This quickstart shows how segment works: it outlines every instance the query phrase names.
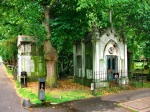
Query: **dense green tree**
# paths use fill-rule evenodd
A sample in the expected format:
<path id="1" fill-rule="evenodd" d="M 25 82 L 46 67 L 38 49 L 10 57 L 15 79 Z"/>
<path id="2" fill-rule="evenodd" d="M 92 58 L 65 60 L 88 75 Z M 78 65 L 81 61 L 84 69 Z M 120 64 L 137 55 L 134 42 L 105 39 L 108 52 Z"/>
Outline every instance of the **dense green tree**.
<path id="1" fill-rule="evenodd" d="M 134 58 L 140 58 L 141 55 L 145 55 L 147 58 L 148 54 L 144 51 L 148 51 L 148 50 L 145 46 L 147 42 L 149 42 L 150 37 L 149 34 L 150 32 L 149 28 L 150 22 L 148 18 L 149 18 L 150 14 L 149 12 L 150 8 L 149 1 L 145 0 L 145 1 L 136 0 L 138 1 L 125 1 L 121 4 L 117 3 L 118 4 L 113 5 L 114 15 L 114 25 L 117 29 L 121 28 L 120 33 L 122 35 L 124 35 L 124 38 L 127 38 L 128 46 L 128 48 L 132 50 L 134 54 Z M 118 23 L 119 21 L 119 25 Z M 120 8 L 117 8 L 118 7 Z"/>
<path id="2" fill-rule="evenodd" d="M 83 38 L 85 34 L 88 30 L 88 26 L 89 26 L 88 22 L 88 18 L 86 16 L 86 10 L 78 11 L 76 10 L 77 6 L 77 1 L 73 0 L 68 1 L 70 2 L 66 2 L 66 0 L 65 0 L 56 3 L 54 8 L 52 9 L 53 17 L 51 20 L 52 30 L 52 42 L 55 47 L 57 50 L 59 58 L 59 68 L 61 68 L 60 72 L 62 73 L 62 72 L 66 74 L 66 70 L 68 71 L 72 65 L 72 51 L 73 47 L 72 46 L 74 41 Z"/>
<path id="3" fill-rule="evenodd" d="M 45 58 L 47 63 L 48 78 L 47 79 L 47 80 L 52 88 L 56 83 L 56 70 L 57 52 L 59 56 L 59 61 L 64 63 L 64 62 L 68 60 L 66 59 L 71 56 L 72 52 L 72 45 L 73 41 L 82 37 L 87 30 L 88 26 L 86 18 L 86 12 L 85 10 L 81 11 L 76 11 L 77 6 L 77 2 L 73 0 L 70 0 L 69 2 L 65 0 L 61 1 L 54 0 L 48 1 L 41 0 L 35 1 L 25 0 L 27 1 L 21 0 L 19 1 L 15 0 L 9 1 L 11 0 L 3 0 L 1 10 L 2 8 L 2 19 L 3 23 L 1 23 L 1 29 L 3 29 L 0 34 L 3 39 L 10 39 L 13 37 L 18 36 L 18 34 L 29 35 L 37 37 L 37 42 L 45 46 Z M 69 61 L 65 64 L 68 65 L 72 61 Z M 8 29 L 11 29 L 10 33 L 8 33 Z M 48 70 L 50 68 L 52 68 L 52 70 Z M 5 9 L 8 8 L 9 10 Z"/>
<path id="4" fill-rule="evenodd" d="M 6 40 L 2 40 L 0 43 L 0 53 L 3 58 L 4 61 L 8 63 L 6 64 L 11 64 L 15 65 L 16 63 L 17 53 L 16 38 L 11 38 L 13 39 Z"/>
<path id="5" fill-rule="evenodd" d="M 119 34 L 123 39 L 125 42 L 127 39 L 128 47 L 129 49 L 133 51 L 134 55 L 134 58 L 140 58 L 141 55 L 145 55 L 145 57 L 149 57 L 150 49 L 149 51 L 150 47 L 148 45 L 150 42 L 150 28 L 149 30 L 150 23 L 149 19 L 150 15 L 150 1 L 148 0 L 105 0 L 101 1 L 97 0 L 78 0 L 78 5 L 80 6 L 76 9 L 80 10 L 84 9 L 88 10 L 88 16 L 91 20 L 92 22 L 94 21 L 98 27 L 102 28 L 109 27 L 111 26 L 116 28 L 119 33 Z M 112 13 L 112 22 L 110 25 L 109 14 L 110 10 Z"/>
<path id="6" fill-rule="evenodd" d="M 40 1 L 40 3 L 43 7 L 45 13 L 45 17 L 47 21 L 44 20 L 43 22 L 47 33 L 47 40 L 46 40 L 44 45 L 45 47 L 45 56 L 48 64 L 47 67 L 47 71 L 49 67 L 54 69 L 49 71 L 51 72 L 56 71 L 56 67 L 57 55 L 58 55 L 60 64 L 64 64 L 67 66 L 68 64 L 68 68 L 69 70 L 71 59 L 72 61 L 72 58 L 68 60 L 72 53 L 72 47 L 73 41 L 83 37 L 85 31 L 87 31 L 87 22 L 85 19 L 86 16 L 83 16 L 87 13 L 84 11 L 76 12 L 77 4 L 76 0 L 64 0 L 60 1 L 54 0 L 50 2 L 50 4 L 49 6 L 49 2 L 44 2 Z M 50 73 L 50 77 L 48 82 L 53 82 L 52 86 L 55 85 L 54 73 Z"/>
<path id="7" fill-rule="evenodd" d="M 4 60 L 7 59 L 7 60 L 11 60 L 12 54 L 10 53 L 9 52 L 7 56 L 2 54 L 4 53 L 4 51 L 8 52 L 7 46 L 8 47 L 9 47 L 6 41 L 7 40 L 9 41 L 10 38 L 10 42 L 12 38 L 14 41 L 14 44 L 17 45 L 17 40 L 14 40 L 13 38 L 17 39 L 18 35 L 29 35 L 33 36 L 38 37 L 37 40 L 40 44 L 41 41 L 42 43 L 45 36 L 45 32 L 44 28 L 41 24 L 40 17 L 42 14 L 43 13 L 42 8 L 40 8 L 38 4 L 34 3 L 34 2 L 32 3 L 28 1 L 24 1 L 18 0 L 20 1 L 15 0 L 9 1 L 11 0 L 2 0 L 0 6 L 0 16 L 1 14 L 0 22 L 1 20 L 0 27 L 0 40 L 4 40 L 2 41 L 0 41 L 2 44 L 6 44 L 4 49 L 2 46 L 1 49 L 1 55 L 2 55 Z M 17 55 L 17 47 L 13 47 L 14 51 L 15 51 L 14 54 Z M 16 55 L 15 58 L 16 59 L 17 59 Z M 32 9 L 34 10 L 31 10 Z"/>
<path id="8" fill-rule="evenodd" d="M 83 38 L 86 33 L 91 30 L 91 23 L 94 23 L 97 27 L 102 28 L 111 27 L 115 27 L 123 39 L 123 41 L 128 43 L 128 48 L 132 50 L 137 58 L 141 55 L 149 56 L 150 51 L 150 47 L 148 47 L 150 38 L 149 36 L 150 32 L 150 23 L 149 19 L 150 15 L 150 4 L 149 0 L 96 0 L 43 0 L 1 0 L 0 9 L 0 39 L 1 45 L 6 44 L 5 48 L 0 48 L 0 52 L 5 60 L 12 60 L 13 53 L 15 58 L 17 52 L 16 47 L 14 47 L 16 41 L 15 38 L 19 35 L 28 35 L 36 37 L 38 44 L 43 44 L 45 53 L 44 55 L 47 63 L 48 77 L 48 82 L 51 87 L 55 86 L 56 82 L 56 63 L 58 62 L 62 65 L 67 66 L 69 69 L 72 58 L 70 58 L 72 55 L 72 47 L 73 41 Z M 7 45 L 7 41 L 12 43 L 14 50 L 11 50 Z M 112 17 L 112 23 L 109 19 L 109 15 L 111 11 Z M 53 68 L 49 71 L 48 68 Z"/>

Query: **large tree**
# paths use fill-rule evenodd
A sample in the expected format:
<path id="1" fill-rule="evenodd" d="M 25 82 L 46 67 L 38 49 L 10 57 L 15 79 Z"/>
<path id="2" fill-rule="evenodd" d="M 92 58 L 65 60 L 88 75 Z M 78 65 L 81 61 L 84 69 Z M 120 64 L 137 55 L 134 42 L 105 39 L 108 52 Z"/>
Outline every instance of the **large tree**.
<path id="1" fill-rule="evenodd" d="M 79 4 L 78 10 L 87 9 L 88 15 L 91 19 L 92 23 L 94 21 L 98 27 L 102 28 L 107 27 L 115 27 L 119 33 L 119 35 L 124 39 L 122 40 L 127 41 L 128 45 L 128 48 L 133 51 L 134 55 L 134 58 L 140 58 L 141 55 L 146 55 L 144 56 L 149 57 L 150 49 L 150 47 L 148 46 L 150 42 L 150 28 L 149 30 L 150 23 L 149 19 L 150 15 L 150 1 L 148 0 L 105 0 L 101 1 L 97 0 L 78 0 L 78 6 Z M 109 17 L 109 13 L 111 10 L 112 14 L 112 23 L 110 23 Z"/>
<path id="2" fill-rule="evenodd" d="M 91 30 L 90 27 L 91 23 L 95 23 L 99 28 L 114 27 L 117 29 L 120 35 L 124 40 L 128 40 L 128 44 L 130 49 L 137 49 L 134 53 L 138 56 L 141 51 L 144 51 L 143 54 L 149 56 L 149 51 L 147 46 L 149 43 L 149 27 L 150 23 L 149 19 L 150 15 L 149 11 L 150 7 L 150 2 L 147 0 L 142 1 L 140 0 L 133 1 L 133 0 L 82 0 L 23 0 L 1 0 L 0 9 L 1 22 L 0 25 L 0 37 L 3 43 L 8 43 L 4 40 L 12 39 L 20 34 L 27 35 L 35 36 L 38 43 L 44 46 L 44 54 L 47 64 L 47 81 L 51 88 L 55 86 L 57 77 L 56 73 L 57 69 L 56 64 L 59 60 L 62 66 L 65 62 L 65 66 L 69 65 L 70 56 L 72 55 L 72 47 L 73 41 L 83 38 L 87 31 Z M 112 12 L 112 21 L 110 24 L 109 15 L 110 12 Z M 13 53 L 7 53 L 8 57 L 13 57 L 9 54 L 15 54 Z M 139 50 L 137 46 L 141 47 L 142 45 L 143 50 Z M 4 49 L 0 51 L 6 50 Z M 12 51 L 15 52 L 16 50 Z"/>
<path id="3" fill-rule="evenodd" d="M 12 54 L 15 54 L 15 61 L 17 58 L 17 47 L 12 47 L 14 53 L 8 53 L 13 51 L 12 50 L 8 48 L 10 43 L 9 41 L 13 42 L 14 45 L 17 45 L 17 39 L 18 35 L 29 35 L 33 36 L 38 37 L 37 40 L 39 43 L 42 42 L 45 36 L 45 33 L 44 28 L 41 24 L 40 18 L 43 13 L 42 8 L 40 8 L 38 4 L 27 1 L 19 0 L 20 1 L 14 0 L 2 0 L 0 6 L 0 17 L 1 15 L 0 22 L 0 41 L 2 46 L 1 49 L 1 55 L 5 53 L 6 52 L 8 52 L 7 55 L 3 55 L 3 59 L 6 60 L 11 60 Z M 3 46 L 4 46 L 6 47 L 4 48 Z M 2 44 L 6 44 L 4 45 Z M 10 51 L 8 51 L 9 49 Z M 31 10 L 32 9 L 34 10 Z"/>
<path id="4" fill-rule="evenodd" d="M 145 55 L 145 57 L 148 57 L 148 53 L 145 53 L 149 50 L 147 46 L 146 48 L 146 43 L 149 43 L 150 35 L 149 37 L 150 32 L 149 28 L 150 24 L 149 18 L 150 14 L 150 2 L 147 0 L 142 1 L 140 0 L 133 1 L 127 0 L 126 0 L 121 3 L 117 2 L 116 3 L 112 5 L 112 7 L 114 14 L 113 13 L 114 26 L 118 29 L 120 29 L 120 34 L 124 36 L 122 37 L 127 40 L 128 46 L 129 49 L 133 51 L 134 55 L 134 58 L 139 58 L 143 55 Z"/>
<path id="5" fill-rule="evenodd" d="M 47 81 L 49 84 L 51 88 L 55 86 L 56 82 L 57 75 L 56 74 L 56 63 L 58 59 L 57 53 L 58 53 L 60 62 L 64 63 L 64 59 L 67 60 L 67 57 L 70 57 L 72 53 L 72 45 L 73 41 L 82 37 L 87 30 L 88 26 L 86 18 L 86 10 L 80 11 L 76 11 L 77 4 L 76 0 L 69 0 L 71 1 L 65 0 L 62 1 L 52 0 L 47 1 L 43 0 L 34 1 L 26 0 L 27 1 L 22 0 L 16 1 L 18 0 L 3 0 L 2 4 L 3 23 L 1 23 L 1 29 L 6 29 L 6 30 L 1 31 L 1 34 L 3 38 L 8 39 L 12 38 L 14 36 L 18 37 L 16 36 L 19 34 L 35 36 L 38 43 L 44 45 L 44 55 L 46 60 L 47 68 Z M 9 24 L 8 25 L 8 29 L 13 29 L 10 31 L 10 35 L 7 31 L 5 23 Z M 8 7 L 11 11 L 8 10 L 3 10 Z M 9 16 L 12 11 L 11 17 L 7 16 L 8 14 Z M 4 19 L 5 17 L 8 19 Z M 53 46 L 54 44 L 55 48 Z"/>
<path id="6" fill-rule="evenodd" d="M 45 27 L 47 34 L 47 38 L 44 43 L 45 53 L 45 58 L 47 61 L 47 76 L 48 76 L 47 80 L 50 84 L 51 87 L 55 86 L 56 82 L 56 63 L 58 56 L 56 55 L 59 55 L 59 59 L 60 63 L 64 63 L 64 59 L 66 62 L 70 56 L 72 50 L 70 50 L 70 48 L 72 49 L 72 45 L 73 41 L 78 39 L 82 37 L 87 30 L 87 26 L 88 26 L 86 19 L 86 16 L 84 16 L 86 11 L 85 10 L 78 12 L 76 11 L 77 5 L 77 1 L 75 0 L 63 0 L 61 1 L 54 0 L 50 1 L 46 1 L 48 2 L 42 1 L 39 2 L 42 7 L 43 7 L 44 11 L 44 19 L 43 24 Z M 67 64 L 71 63 L 70 62 L 69 60 Z M 57 48 L 57 52 L 56 50 Z"/>

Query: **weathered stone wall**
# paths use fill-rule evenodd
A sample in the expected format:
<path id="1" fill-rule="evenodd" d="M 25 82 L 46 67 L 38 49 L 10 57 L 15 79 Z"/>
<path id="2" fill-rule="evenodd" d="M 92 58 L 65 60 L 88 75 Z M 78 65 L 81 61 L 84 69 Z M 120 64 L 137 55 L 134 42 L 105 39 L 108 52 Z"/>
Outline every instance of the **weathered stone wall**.
<path id="1" fill-rule="evenodd" d="M 92 35 L 88 35 L 86 39 L 80 43 L 79 43 L 76 45 L 74 45 L 74 67 L 75 81 L 83 84 L 89 81 L 94 78 L 94 72 L 105 72 L 106 74 L 106 76 L 102 77 L 107 79 L 107 66 L 108 57 L 115 57 L 112 61 L 116 63 L 112 67 L 116 68 L 114 69 L 109 69 L 112 70 L 114 74 L 115 73 L 121 70 L 127 71 L 127 47 L 126 43 L 123 42 L 121 37 L 119 36 L 115 30 L 115 29 L 110 28 L 106 30 L 101 32 L 98 31 L 98 30 L 92 33 Z M 113 53 L 110 52 L 110 48 L 113 48 Z M 100 79 L 100 76 L 99 78 L 96 79 Z M 126 76 L 128 75 L 126 74 L 125 74 Z M 112 63 L 111 61 L 110 63 Z M 85 72 L 85 76 L 84 74 Z"/>
<path id="2" fill-rule="evenodd" d="M 37 44 L 34 40 L 34 37 L 29 36 L 19 35 L 18 38 L 18 44 L 17 42 L 18 50 L 18 80 L 20 81 L 21 72 L 24 71 L 28 72 L 27 73 L 28 79 L 28 81 L 38 81 L 38 78 L 41 77 L 46 77 L 46 65 L 42 50 L 43 48 L 42 46 L 38 45 Z"/>
<path id="3" fill-rule="evenodd" d="M 29 81 L 37 81 L 39 77 L 44 77 L 46 76 L 46 72 L 45 61 L 43 57 L 39 56 L 20 56 L 20 57 L 19 61 L 20 59 L 18 66 L 19 64 L 18 71 L 18 75 L 20 78 L 21 74 L 22 71 L 26 71 L 27 73 L 27 75 L 29 79 Z"/>

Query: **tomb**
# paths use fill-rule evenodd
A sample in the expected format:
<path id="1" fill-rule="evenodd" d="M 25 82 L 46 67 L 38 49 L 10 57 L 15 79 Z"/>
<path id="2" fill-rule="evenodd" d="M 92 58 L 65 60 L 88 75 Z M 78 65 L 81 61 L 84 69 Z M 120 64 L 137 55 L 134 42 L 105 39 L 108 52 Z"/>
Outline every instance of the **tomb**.
<path id="1" fill-rule="evenodd" d="M 27 73 L 28 81 L 38 81 L 38 78 L 41 77 L 45 77 L 46 75 L 46 66 L 45 61 L 43 55 L 43 51 L 42 46 L 38 45 L 34 39 L 35 38 L 31 36 L 19 35 L 18 38 L 17 46 L 18 48 L 18 70 L 17 75 L 19 82 L 20 80 L 21 72 L 24 71 L 28 72 Z"/>
<path id="2" fill-rule="evenodd" d="M 88 86 L 93 82 L 95 82 L 96 86 L 96 88 L 109 86 L 111 81 L 112 82 L 120 84 L 127 84 L 128 82 L 127 63 L 127 45 L 125 39 L 124 39 L 118 35 L 117 31 L 113 28 L 109 28 L 105 29 L 96 29 L 88 33 L 83 40 L 76 42 L 73 46 L 73 50 L 74 70 L 74 81 L 81 84 Z M 117 78 L 117 83 L 116 81 Z"/>

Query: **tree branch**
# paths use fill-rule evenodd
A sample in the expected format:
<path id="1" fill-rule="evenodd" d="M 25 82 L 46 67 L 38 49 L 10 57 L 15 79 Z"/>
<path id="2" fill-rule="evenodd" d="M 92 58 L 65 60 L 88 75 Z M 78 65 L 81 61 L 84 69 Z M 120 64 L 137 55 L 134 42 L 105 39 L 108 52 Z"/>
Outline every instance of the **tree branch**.
<path id="1" fill-rule="evenodd" d="M 58 0 L 52 0 L 51 4 L 50 2 L 50 7 L 54 5 L 54 3 Z"/>

